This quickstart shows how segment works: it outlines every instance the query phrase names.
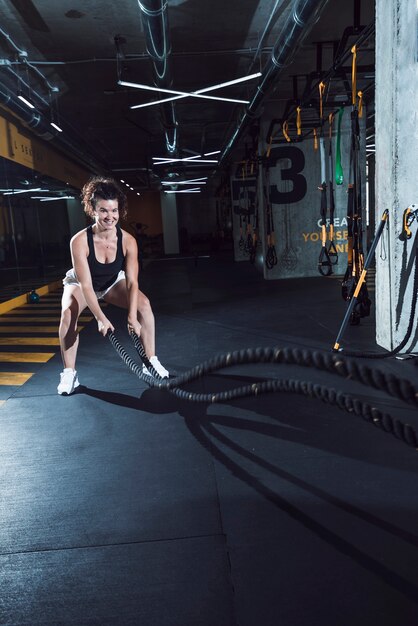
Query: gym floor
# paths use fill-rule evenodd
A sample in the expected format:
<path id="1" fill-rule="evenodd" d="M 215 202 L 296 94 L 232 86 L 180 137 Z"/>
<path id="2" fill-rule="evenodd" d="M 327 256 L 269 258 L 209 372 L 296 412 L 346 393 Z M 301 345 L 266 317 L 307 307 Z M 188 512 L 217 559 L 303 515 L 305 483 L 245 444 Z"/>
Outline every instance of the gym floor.
<path id="1" fill-rule="evenodd" d="M 180 400 L 170 393 L 149 387 L 126 367 L 108 340 L 100 336 L 88 313 L 82 321 L 78 366 L 81 387 L 69 398 L 56 394 L 61 364 L 56 341 L 60 295 L 58 291 L 0 317 L 0 381 L 1 458 L 0 575 L 0 624 L 16 625 L 262 626 L 416 626 L 418 622 L 418 457 L 416 449 L 358 416 L 328 404 L 296 394 L 270 393 L 211 405 Z M 206 259 L 168 259 L 149 262 L 141 276 L 141 287 L 150 297 L 157 319 L 157 355 L 170 372 L 180 374 L 216 355 L 243 348 L 284 346 L 331 351 L 346 309 L 336 277 L 266 282 L 251 264 L 213 257 Z M 383 392 L 319 370 L 292 365 L 256 364 L 232 366 L 190 383 L 189 390 L 209 393 L 275 378 L 312 381 L 354 395 L 418 429 L 417 409 Z M 373 315 L 345 332 L 342 347 L 362 351 L 375 349 Z M 416 384 L 417 372 L 414 361 L 390 359 L 360 362 Z M 123 310 L 106 308 L 120 341 L 131 351 Z"/>

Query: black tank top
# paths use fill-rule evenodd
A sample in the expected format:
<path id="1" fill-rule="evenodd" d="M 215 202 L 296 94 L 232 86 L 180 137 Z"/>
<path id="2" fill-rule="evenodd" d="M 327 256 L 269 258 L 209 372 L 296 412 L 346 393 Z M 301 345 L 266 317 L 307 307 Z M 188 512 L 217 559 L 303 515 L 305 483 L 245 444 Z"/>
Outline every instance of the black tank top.
<path id="1" fill-rule="evenodd" d="M 108 263 L 102 263 L 96 260 L 93 238 L 92 225 L 91 225 L 86 228 L 89 250 L 89 254 L 87 258 L 92 280 L 92 283 L 94 291 L 104 291 L 114 283 L 119 272 L 125 268 L 125 259 L 122 246 L 122 232 L 120 226 L 117 224 L 117 251 L 115 261 Z"/>

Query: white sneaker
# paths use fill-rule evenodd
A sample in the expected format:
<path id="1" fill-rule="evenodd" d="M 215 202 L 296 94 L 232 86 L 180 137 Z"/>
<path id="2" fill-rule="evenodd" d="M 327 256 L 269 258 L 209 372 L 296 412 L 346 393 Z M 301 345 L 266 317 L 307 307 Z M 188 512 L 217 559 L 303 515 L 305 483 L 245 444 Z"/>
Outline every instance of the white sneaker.
<path id="1" fill-rule="evenodd" d="M 71 368 L 64 368 L 63 372 L 60 375 L 60 382 L 57 389 L 59 395 L 70 395 L 80 384 L 78 380 L 77 372 Z"/>
<path id="2" fill-rule="evenodd" d="M 161 364 L 157 356 L 153 356 L 149 359 L 151 364 L 161 378 L 167 378 L 169 377 L 169 373 Z M 152 376 L 148 369 L 145 365 L 143 365 L 142 372 L 148 376 Z"/>

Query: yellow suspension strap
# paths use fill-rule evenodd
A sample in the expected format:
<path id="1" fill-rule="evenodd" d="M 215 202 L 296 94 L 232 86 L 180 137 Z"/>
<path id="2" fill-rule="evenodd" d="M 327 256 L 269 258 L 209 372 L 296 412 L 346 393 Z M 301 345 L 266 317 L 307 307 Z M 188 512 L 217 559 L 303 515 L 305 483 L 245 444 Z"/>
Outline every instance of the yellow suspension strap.
<path id="1" fill-rule="evenodd" d="M 358 91 L 358 117 L 361 118 L 362 118 L 363 112 L 363 93 L 362 91 Z"/>
<path id="2" fill-rule="evenodd" d="M 318 142 L 317 131 L 315 127 L 313 130 L 314 152 L 318 150 Z"/>
<path id="3" fill-rule="evenodd" d="M 361 317 L 369 316 L 371 304 L 365 280 L 362 280 L 359 292 L 356 288 L 364 267 L 363 241 L 363 231 L 362 220 L 363 216 L 362 197 L 362 186 L 361 167 L 359 155 L 360 147 L 360 135 L 359 118 L 357 104 L 356 77 L 357 78 L 356 64 L 357 52 L 355 45 L 351 50 L 353 55 L 352 68 L 352 96 L 351 129 L 350 172 L 354 176 L 348 187 L 347 219 L 348 223 L 348 261 L 347 270 L 342 283 L 342 295 L 344 300 L 351 300 L 356 292 L 356 302 L 352 310 L 350 322 L 353 325 L 359 325 Z"/>
<path id="4" fill-rule="evenodd" d="M 334 113 L 330 113 L 328 117 L 329 127 L 329 148 L 328 152 L 329 164 L 329 212 L 330 216 L 329 231 L 329 237 L 328 254 L 331 264 L 334 265 L 338 262 L 338 254 L 334 242 L 334 224 L 335 204 L 333 182 L 333 163 L 332 140 L 332 133 Z"/>
<path id="5" fill-rule="evenodd" d="M 351 49 L 352 57 L 352 106 L 355 107 L 357 103 L 356 101 L 357 97 L 357 92 L 356 88 L 357 84 L 357 49 L 355 44 Z"/>
<path id="6" fill-rule="evenodd" d="M 318 86 L 319 92 L 319 114 L 321 126 L 322 128 L 323 118 L 323 96 L 325 91 L 326 85 L 325 83 L 321 81 Z"/>
<path id="7" fill-rule="evenodd" d="M 288 133 L 288 122 L 287 120 L 283 123 L 282 127 L 282 131 L 285 138 L 287 142 L 291 143 L 291 139 Z"/>
<path id="8" fill-rule="evenodd" d="M 296 113 L 296 118 L 297 136 L 299 136 L 299 138 L 302 134 L 302 129 L 301 112 L 301 108 L 299 105 L 296 110 L 297 114 Z"/>

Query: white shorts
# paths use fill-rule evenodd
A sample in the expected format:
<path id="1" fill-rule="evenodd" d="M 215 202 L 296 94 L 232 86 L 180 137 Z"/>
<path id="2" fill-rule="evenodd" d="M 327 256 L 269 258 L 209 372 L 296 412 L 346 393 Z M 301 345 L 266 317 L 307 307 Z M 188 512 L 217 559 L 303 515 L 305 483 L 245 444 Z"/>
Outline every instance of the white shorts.
<path id="1" fill-rule="evenodd" d="M 112 289 L 115 284 L 122 280 L 126 279 L 125 273 L 122 269 L 118 274 L 114 282 L 109 287 L 102 291 L 96 291 L 95 293 L 98 300 L 103 299 L 106 294 Z M 63 281 L 64 288 L 70 285 L 74 285 L 81 286 L 76 276 L 74 268 L 70 268 L 72 269 L 68 270 Z"/>

